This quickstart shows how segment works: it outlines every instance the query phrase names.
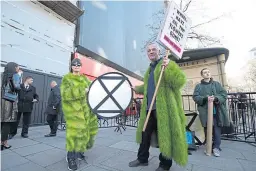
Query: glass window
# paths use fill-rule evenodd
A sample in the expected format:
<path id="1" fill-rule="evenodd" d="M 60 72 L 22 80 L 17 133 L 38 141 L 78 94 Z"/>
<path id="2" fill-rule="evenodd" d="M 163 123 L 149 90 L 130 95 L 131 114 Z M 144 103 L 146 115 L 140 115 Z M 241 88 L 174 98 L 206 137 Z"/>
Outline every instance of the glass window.
<path id="1" fill-rule="evenodd" d="M 147 41 L 152 37 L 152 33 L 149 27 L 153 22 L 153 15 L 162 9 L 163 9 L 164 5 L 162 1 L 153 1 L 145 2 L 147 1 L 135 2 L 131 1 L 125 2 L 121 1 L 117 2 L 103 1 L 99 2 L 81 1 L 81 8 L 85 10 L 85 13 L 80 18 L 80 33 L 79 44 L 103 57 L 108 59 L 118 64 L 127 69 L 140 75 L 144 74 L 149 64 L 146 54 L 145 46 Z"/>

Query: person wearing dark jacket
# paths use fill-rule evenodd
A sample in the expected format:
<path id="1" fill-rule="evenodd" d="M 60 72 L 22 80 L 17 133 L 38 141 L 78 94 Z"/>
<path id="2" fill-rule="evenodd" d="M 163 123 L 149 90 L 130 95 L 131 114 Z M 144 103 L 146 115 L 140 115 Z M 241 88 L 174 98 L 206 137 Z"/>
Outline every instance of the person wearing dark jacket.
<path id="1" fill-rule="evenodd" d="M 205 133 L 205 137 L 207 137 L 206 135 L 207 131 L 208 109 L 208 100 L 209 96 L 210 98 L 213 102 L 214 106 L 213 111 L 213 140 L 214 138 L 213 145 L 213 152 L 214 156 L 218 157 L 220 156 L 221 134 L 221 127 L 226 126 L 230 126 L 230 122 L 228 118 L 226 104 L 227 97 L 227 93 L 225 89 L 223 88 L 219 82 L 215 81 L 212 79 L 210 71 L 206 68 L 205 68 L 201 70 L 201 75 L 204 79 L 200 83 L 196 85 L 193 95 L 193 99 L 196 103 L 198 107 L 199 116 L 201 123 L 204 128 Z"/>
<path id="2" fill-rule="evenodd" d="M 57 81 L 52 81 L 50 85 L 51 87 L 51 91 L 48 100 L 48 104 L 46 109 L 45 114 L 47 114 L 47 121 L 50 127 L 51 131 L 49 134 L 45 135 L 45 137 L 51 137 L 56 136 L 57 128 L 57 122 L 58 114 L 60 110 L 61 98 L 60 94 L 60 90 L 56 82 Z"/>
<path id="3" fill-rule="evenodd" d="M 138 117 L 140 117 L 141 103 L 142 102 L 138 99 L 137 101 L 135 100 L 137 112 Z"/>
<path id="4" fill-rule="evenodd" d="M 33 106 L 35 102 L 38 102 L 39 98 L 36 92 L 36 88 L 33 86 L 32 85 L 33 81 L 33 77 L 29 76 L 27 77 L 26 78 L 24 84 L 21 84 L 20 86 L 21 88 L 19 92 L 18 93 L 18 111 L 17 122 L 11 128 L 10 135 L 10 139 L 17 134 L 17 130 L 22 113 L 23 115 L 23 125 L 21 135 L 24 138 L 28 138 L 28 130 L 31 118 L 31 114 L 33 109 Z"/>
<path id="5" fill-rule="evenodd" d="M 8 149 L 12 147 L 7 144 L 8 135 L 10 130 L 11 124 L 12 123 L 16 122 L 17 116 L 17 92 L 20 88 L 21 78 L 22 72 L 19 68 L 18 64 L 14 63 L 15 62 L 10 62 L 5 66 L 2 79 L 1 92 L 1 150 Z M 12 97 L 13 98 L 8 98 L 8 97 Z M 8 96 L 8 94 L 10 95 L 12 96 Z"/>
<path id="6" fill-rule="evenodd" d="M 238 100 L 237 105 L 238 111 L 239 121 L 241 117 L 242 119 L 242 123 L 246 124 L 244 123 L 246 123 L 247 107 L 249 101 L 248 98 L 246 94 L 241 92 L 238 92 Z"/>

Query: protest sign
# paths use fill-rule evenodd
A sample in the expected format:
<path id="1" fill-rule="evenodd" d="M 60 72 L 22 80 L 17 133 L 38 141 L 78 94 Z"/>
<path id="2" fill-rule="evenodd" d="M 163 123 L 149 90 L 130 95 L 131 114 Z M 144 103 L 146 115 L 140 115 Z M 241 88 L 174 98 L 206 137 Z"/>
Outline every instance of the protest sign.
<path id="1" fill-rule="evenodd" d="M 185 15 L 183 11 L 179 9 L 179 7 L 173 2 L 175 1 L 171 1 L 169 4 L 163 25 L 158 36 L 158 40 L 160 44 L 164 46 L 165 48 L 170 50 L 173 56 L 179 59 L 181 58 L 185 47 L 189 31 L 192 23 L 190 19 Z"/>

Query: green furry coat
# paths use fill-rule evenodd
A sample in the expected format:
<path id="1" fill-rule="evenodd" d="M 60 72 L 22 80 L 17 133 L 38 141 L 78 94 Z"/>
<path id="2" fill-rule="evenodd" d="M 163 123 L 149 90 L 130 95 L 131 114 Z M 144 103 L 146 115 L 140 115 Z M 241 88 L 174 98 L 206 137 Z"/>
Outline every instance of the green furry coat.
<path id="1" fill-rule="evenodd" d="M 84 152 L 92 147 L 94 143 L 94 138 L 98 131 L 98 124 L 96 115 L 92 113 L 90 109 L 87 104 L 86 95 L 86 90 L 89 86 L 90 82 L 85 76 L 79 75 L 73 75 L 71 72 L 63 77 L 61 85 L 62 108 L 63 110 L 66 123 L 66 150 L 71 152 L 75 151 L 76 152 Z"/>
<path id="2" fill-rule="evenodd" d="M 176 163 L 182 166 L 186 166 L 188 159 L 188 148 L 186 138 L 186 134 L 185 130 L 186 122 L 185 114 L 182 107 L 182 102 L 181 89 L 184 85 L 186 83 L 186 79 L 185 75 L 176 63 L 171 61 L 165 69 L 158 91 L 156 99 L 157 123 L 158 130 L 156 134 L 152 135 L 151 141 L 155 141 L 159 147 L 162 155 L 168 159 L 172 158 Z M 147 90 L 149 75 L 149 68 L 144 77 L 144 85 L 140 86 L 135 89 L 138 93 L 144 93 L 144 97 L 142 106 L 141 111 L 140 120 L 138 126 L 136 135 L 136 139 L 137 143 L 141 143 L 142 139 L 142 134 L 144 123 L 146 118 L 147 106 Z M 155 69 L 154 74 L 155 86 L 157 83 L 160 75 L 162 60 L 158 64 Z"/>

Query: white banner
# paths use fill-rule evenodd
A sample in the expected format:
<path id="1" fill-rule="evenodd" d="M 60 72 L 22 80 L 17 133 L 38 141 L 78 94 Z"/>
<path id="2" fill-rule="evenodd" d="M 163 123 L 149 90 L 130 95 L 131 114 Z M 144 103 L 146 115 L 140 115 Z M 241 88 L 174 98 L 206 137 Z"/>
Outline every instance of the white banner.
<path id="1" fill-rule="evenodd" d="M 190 28 L 192 23 L 190 19 L 184 14 L 182 10 L 180 10 L 178 6 L 173 2 L 175 1 L 171 1 L 168 7 L 166 16 L 164 21 L 163 26 L 158 36 L 158 40 L 163 46 L 171 51 L 173 56 L 174 56 L 179 59 L 182 57 L 182 56 Z"/>

